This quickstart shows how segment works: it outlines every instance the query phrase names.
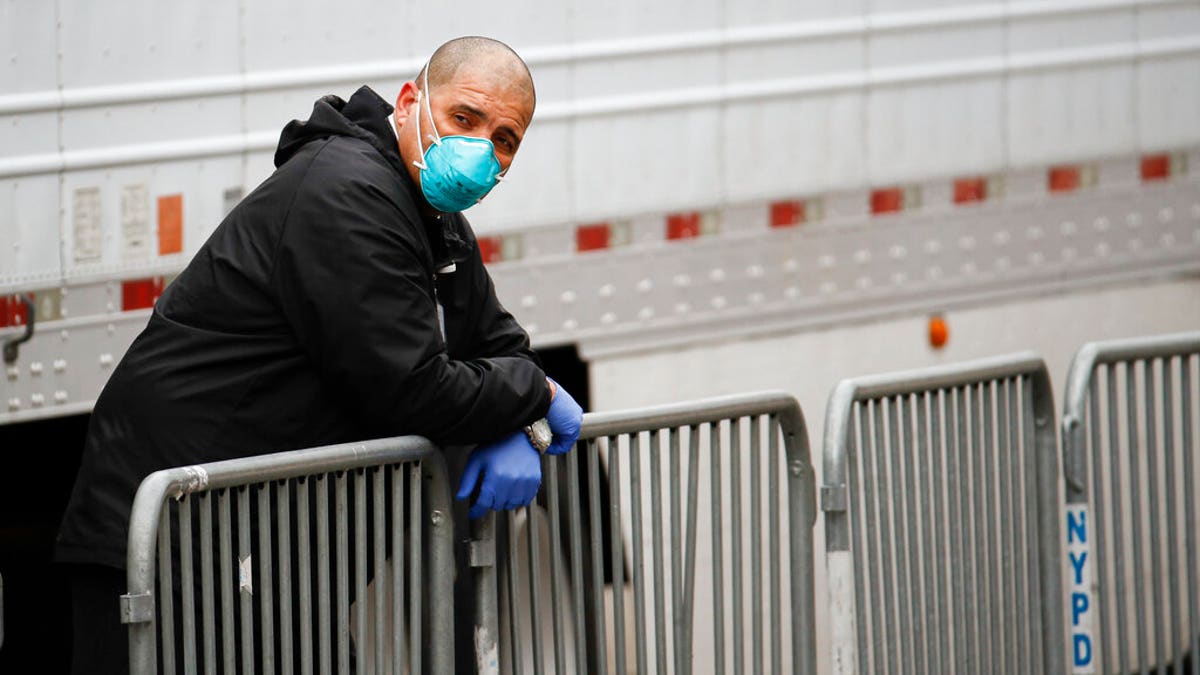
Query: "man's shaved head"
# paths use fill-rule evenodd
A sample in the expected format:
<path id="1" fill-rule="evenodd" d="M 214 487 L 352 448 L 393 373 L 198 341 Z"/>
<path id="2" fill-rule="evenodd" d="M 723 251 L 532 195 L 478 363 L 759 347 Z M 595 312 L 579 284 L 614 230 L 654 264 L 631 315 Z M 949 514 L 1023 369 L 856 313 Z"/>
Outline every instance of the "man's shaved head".
<path id="1" fill-rule="evenodd" d="M 498 84 L 516 88 L 528 98 L 529 111 L 531 115 L 536 102 L 536 97 L 532 77 L 526 64 L 514 50 L 502 42 L 486 37 L 468 36 L 453 39 L 445 43 L 434 52 L 428 63 L 417 76 L 417 85 L 423 88 L 425 71 L 428 67 L 428 83 L 431 90 L 453 81 L 460 70 L 468 69 L 476 73 L 485 73 Z"/>

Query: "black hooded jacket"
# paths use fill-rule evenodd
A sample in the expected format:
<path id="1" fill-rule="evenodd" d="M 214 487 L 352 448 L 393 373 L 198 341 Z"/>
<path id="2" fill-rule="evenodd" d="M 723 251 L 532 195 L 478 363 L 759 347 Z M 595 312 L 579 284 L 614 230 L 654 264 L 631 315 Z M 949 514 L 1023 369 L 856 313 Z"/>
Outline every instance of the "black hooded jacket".
<path id="1" fill-rule="evenodd" d="M 140 480 L 157 469 L 370 438 L 415 434 L 446 444 L 487 443 L 546 414 L 550 400 L 545 378 L 523 330 L 498 301 L 469 223 L 459 214 L 423 215 L 424 198 L 405 170 L 390 123 L 392 107 L 365 86 L 346 101 L 330 95 L 317 101 L 309 120 L 286 125 L 275 156 L 276 172 L 234 208 L 158 301 L 146 327 L 127 352 L 98 399 L 90 423 L 81 467 L 60 531 L 56 557 L 59 561 L 99 563 L 123 569 L 131 504 Z M 444 339 L 439 317 L 438 301 L 444 309 Z"/>

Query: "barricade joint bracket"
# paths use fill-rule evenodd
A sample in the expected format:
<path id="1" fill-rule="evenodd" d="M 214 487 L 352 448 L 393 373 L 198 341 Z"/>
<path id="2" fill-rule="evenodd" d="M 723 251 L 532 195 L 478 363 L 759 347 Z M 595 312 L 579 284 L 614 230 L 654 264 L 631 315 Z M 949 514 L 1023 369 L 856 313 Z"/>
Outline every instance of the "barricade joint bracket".
<path id="1" fill-rule="evenodd" d="M 495 548 L 492 540 L 470 540 L 468 547 L 469 566 L 473 567 L 491 567 L 495 565 Z"/>
<path id="2" fill-rule="evenodd" d="M 822 486 L 820 489 L 820 496 L 821 510 L 825 512 L 843 512 L 847 510 L 847 490 L 845 484 L 830 486 Z"/>
<path id="3" fill-rule="evenodd" d="M 147 592 L 139 594 L 123 594 L 120 598 L 120 604 L 121 620 L 123 624 L 145 623 L 153 620 L 155 606 L 153 592 Z"/>

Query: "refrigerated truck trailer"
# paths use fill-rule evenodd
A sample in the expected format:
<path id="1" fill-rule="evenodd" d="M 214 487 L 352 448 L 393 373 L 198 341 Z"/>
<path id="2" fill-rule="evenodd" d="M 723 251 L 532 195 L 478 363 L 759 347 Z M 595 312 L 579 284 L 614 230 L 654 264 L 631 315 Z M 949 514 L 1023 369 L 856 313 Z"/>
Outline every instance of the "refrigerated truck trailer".
<path id="1" fill-rule="evenodd" d="M 890 0 L 789 3 L 740 1 L 439 3 L 233 1 L 186 3 L 5 0 L 0 7 L 0 335 L 6 346 L 0 389 L 0 437 L 16 493 L 51 534 L 54 508 L 30 496 L 69 491 L 82 422 L 112 369 L 145 323 L 154 301 L 236 202 L 269 174 L 279 130 L 326 93 L 347 96 L 364 82 L 389 99 L 440 42 L 461 34 L 490 34 L 516 47 L 532 68 L 540 105 L 509 179 L 469 215 L 502 300 L 526 327 L 539 351 L 577 363 L 592 409 L 612 409 L 767 387 L 793 391 L 809 414 L 812 438 L 819 439 L 824 399 L 839 378 L 1033 347 L 1043 353 L 1057 379 L 1077 345 L 1091 339 L 1200 328 L 1200 6 L 1193 0 Z M 58 433 L 64 447 L 38 448 L 24 442 Z"/>

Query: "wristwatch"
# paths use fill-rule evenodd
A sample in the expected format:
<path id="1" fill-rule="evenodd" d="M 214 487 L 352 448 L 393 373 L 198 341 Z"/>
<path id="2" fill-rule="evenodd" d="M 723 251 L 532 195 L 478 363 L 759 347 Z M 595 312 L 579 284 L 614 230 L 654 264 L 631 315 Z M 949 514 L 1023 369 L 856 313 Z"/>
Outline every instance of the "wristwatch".
<path id="1" fill-rule="evenodd" d="M 541 418 L 524 428 L 531 444 L 538 452 L 544 454 L 551 444 L 553 436 L 549 423 L 545 418 Z"/>

